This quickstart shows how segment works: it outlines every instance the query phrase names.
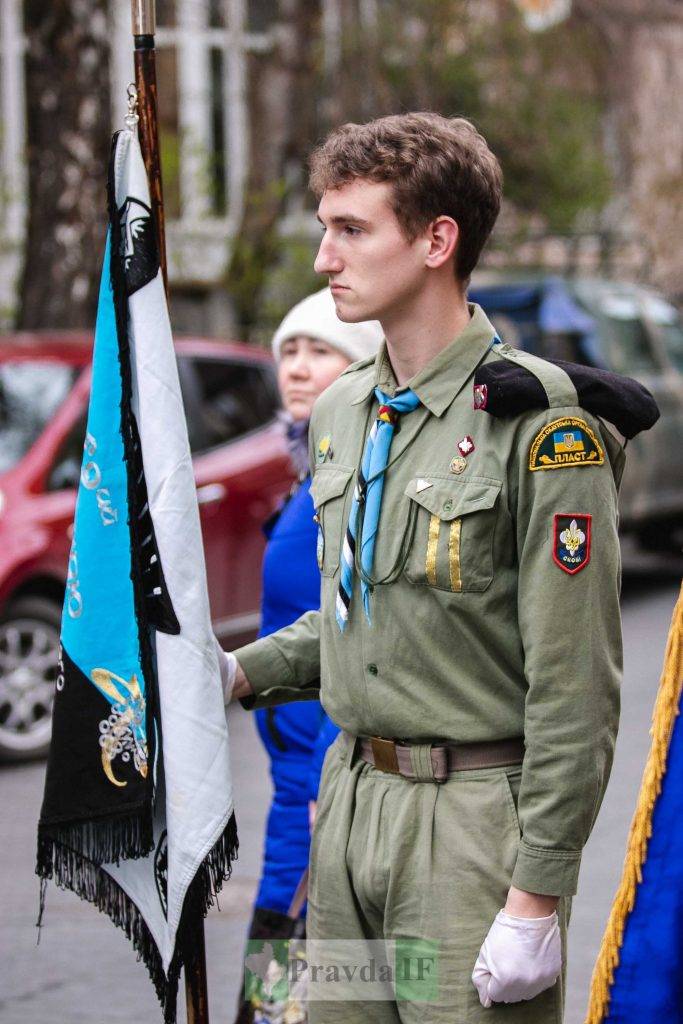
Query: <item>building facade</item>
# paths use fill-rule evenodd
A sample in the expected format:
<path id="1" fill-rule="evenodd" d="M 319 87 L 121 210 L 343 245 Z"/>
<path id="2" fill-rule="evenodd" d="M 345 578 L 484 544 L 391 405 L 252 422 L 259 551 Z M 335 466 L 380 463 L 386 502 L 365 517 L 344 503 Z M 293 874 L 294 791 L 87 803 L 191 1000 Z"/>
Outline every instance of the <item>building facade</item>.
<path id="1" fill-rule="evenodd" d="M 156 44 L 160 127 L 167 224 L 169 272 L 172 283 L 191 294 L 195 289 L 204 303 L 225 273 L 230 254 L 230 243 L 242 219 L 249 147 L 249 121 L 247 113 L 247 55 L 267 53 L 273 44 L 273 14 L 277 6 L 267 0 L 158 0 Z M 25 102 L 22 0 L 0 0 L 0 327 L 11 324 L 26 223 Z M 111 129 L 122 127 L 127 105 L 127 84 L 134 80 L 130 0 L 109 0 L 111 51 L 108 72 L 111 78 Z M 218 309 L 211 321 L 222 316 Z"/>

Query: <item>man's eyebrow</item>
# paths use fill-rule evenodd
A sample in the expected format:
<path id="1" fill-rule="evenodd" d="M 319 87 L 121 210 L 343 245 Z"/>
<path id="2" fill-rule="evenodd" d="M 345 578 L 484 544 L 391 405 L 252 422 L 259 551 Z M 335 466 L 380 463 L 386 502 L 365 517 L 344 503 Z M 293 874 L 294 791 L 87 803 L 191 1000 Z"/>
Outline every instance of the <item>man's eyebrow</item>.
<path id="1" fill-rule="evenodd" d="M 330 218 L 330 223 L 337 225 L 351 223 L 361 226 L 366 227 L 370 226 L 370 222 L 350 213 L 344 213 L 342 214 L 338 214 Z M 319 223 L 324 226 L 324 222 L 318 214 L 316 216 Z"/>

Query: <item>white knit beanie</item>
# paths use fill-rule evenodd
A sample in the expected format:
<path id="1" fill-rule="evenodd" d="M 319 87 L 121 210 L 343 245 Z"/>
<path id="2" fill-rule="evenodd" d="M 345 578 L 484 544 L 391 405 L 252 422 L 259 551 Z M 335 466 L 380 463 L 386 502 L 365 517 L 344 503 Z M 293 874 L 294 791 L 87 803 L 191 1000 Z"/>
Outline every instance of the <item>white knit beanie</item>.
<path id="1" fill-rule="evenodd" d="M 274 359 L 279 362 L 282 344 L 288 339 L 302 335 L 322 340 L 349 358 L 353 362 L 375 355 L 383 338 L 383 332 L 378 321 L 369 321 L 357 323 L 344 323 L 337 316 L 331 290 L 327 287 L 302 300 L 289 311 L 275 333 L 272 343 Z"/>

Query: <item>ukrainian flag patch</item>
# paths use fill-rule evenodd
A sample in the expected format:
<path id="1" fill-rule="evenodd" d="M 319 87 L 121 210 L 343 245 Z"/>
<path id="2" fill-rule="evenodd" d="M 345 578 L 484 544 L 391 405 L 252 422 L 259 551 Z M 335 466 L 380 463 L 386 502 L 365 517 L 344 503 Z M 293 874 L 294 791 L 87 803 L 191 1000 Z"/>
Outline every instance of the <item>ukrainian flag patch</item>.
<path id="1" fill-rule="evenodd" d="M 529 467 L 531 471 L 566 468 L 573 466 L 590 465 L 600 465 L 604 463 L 604 452 L 596 435 L 582 418 L 564 417 L 544 426 L 535 438 L 531 446 L 529 457 Z"/>

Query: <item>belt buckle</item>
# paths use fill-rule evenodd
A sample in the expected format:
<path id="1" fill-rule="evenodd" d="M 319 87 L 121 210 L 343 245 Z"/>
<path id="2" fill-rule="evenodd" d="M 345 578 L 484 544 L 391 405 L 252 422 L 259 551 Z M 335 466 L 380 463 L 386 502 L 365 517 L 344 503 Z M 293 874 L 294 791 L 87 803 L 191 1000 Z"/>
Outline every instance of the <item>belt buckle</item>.
<path id="1" fill-rule="evenodd" d="M 396 774 L 400 774 L 395 742 L 392 740 L 379 737 L 370 737 L 370 742 L 374 760 L 375 767 L 384 772 Z"/>

